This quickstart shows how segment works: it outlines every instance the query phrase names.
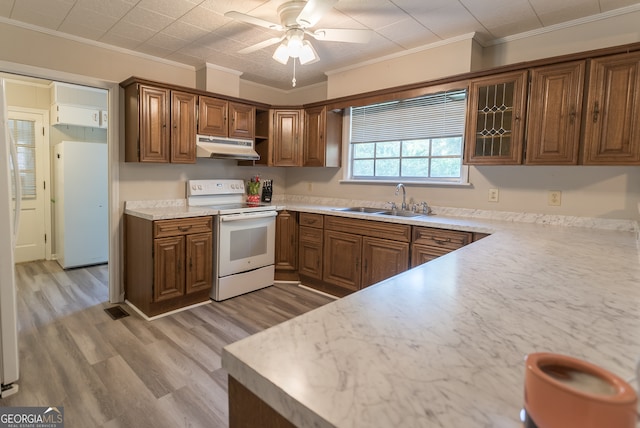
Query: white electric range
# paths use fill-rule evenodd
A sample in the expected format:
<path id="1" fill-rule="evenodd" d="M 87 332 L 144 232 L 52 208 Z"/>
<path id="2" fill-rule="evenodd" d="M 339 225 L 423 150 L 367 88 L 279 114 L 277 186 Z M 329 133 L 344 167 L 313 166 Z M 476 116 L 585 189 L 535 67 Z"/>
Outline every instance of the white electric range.
<path id="1" fill-rule="evenodd" d="M 189 206 L 205 207 L 218 212 L 214 217 L 213 280 L 213 288 L 211 294 L 213 300 L 220 301 L 272 285 L 274 281 L 275 241 L 275 219 L 277 212 L 273 206 L 265 204 L 246 204 L 245 186 L 243 180 L 227 179 L 209 179 L 207 180 L 188 180 L 187 185 L 187 201 Z"/>

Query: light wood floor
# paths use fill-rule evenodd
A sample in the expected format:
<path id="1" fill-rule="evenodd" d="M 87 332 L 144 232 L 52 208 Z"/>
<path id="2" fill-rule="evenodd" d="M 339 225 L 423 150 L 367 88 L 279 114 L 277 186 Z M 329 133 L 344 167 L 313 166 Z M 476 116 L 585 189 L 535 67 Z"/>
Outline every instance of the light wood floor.
<path id="1" fill-rule="evenodd" d="M 0 400 L 0 406 L 64 406 L 65 428 L 86 427 L 228 427 L 227 374 L 221 367 L 221 351 L 224 346 L 247 336 L 329 302 L 331 299 L 292 285 L 277 285 L 222 302 L 216 302 L 149 322 L 142 319 L 126 305 L 122 307 L 132 315 L 114 321 L 104 311 L 108 306 L 107 265 L 63 271 L 56 262 L 44 261 L 16 265 L 20 365 L 20 388 L 17 394 Z"/>

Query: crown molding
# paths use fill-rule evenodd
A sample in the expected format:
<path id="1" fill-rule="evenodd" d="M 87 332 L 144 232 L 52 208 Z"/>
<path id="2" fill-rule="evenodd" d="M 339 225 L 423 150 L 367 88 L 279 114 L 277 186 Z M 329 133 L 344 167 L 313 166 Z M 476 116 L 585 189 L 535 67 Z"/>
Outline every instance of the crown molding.
<path id="1" fill-rule="evenodd" d="M 493 46 L 545 34 L 581 25 L 590 23 L 640 11 L 640 3 L 634 5 L 612 10 L 598 14 L 572 20 L 521 33 L 487 41 L 481 43 L 483 47 Z"/>

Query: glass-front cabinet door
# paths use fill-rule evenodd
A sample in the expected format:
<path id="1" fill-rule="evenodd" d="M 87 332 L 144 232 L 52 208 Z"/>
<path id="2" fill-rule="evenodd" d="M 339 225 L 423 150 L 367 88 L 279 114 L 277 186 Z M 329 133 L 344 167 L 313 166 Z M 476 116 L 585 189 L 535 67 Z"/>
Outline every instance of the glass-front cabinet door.
<path id="1" fill-rule="evenodd" d="M 513 164 L 522 164 L 524 131 L 525 127 L 525 113 L 527 70 L 474 79 L 470 82 L 467 124 L 465 135 L 465 163 L 478 165 Z"/>

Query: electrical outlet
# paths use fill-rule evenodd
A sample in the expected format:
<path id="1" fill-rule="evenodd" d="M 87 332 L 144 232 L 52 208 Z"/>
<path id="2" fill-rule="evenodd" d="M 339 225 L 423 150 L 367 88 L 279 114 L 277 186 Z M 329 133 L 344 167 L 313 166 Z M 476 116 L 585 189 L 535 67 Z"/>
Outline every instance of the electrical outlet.
<path id="1" fill-rule="evenodd" d="M 548 205 L 551 206 L 560 206 L 561 204 L 562 192 L 560 191 L 554 190 L 548 192 Z"/>
<path id="2" fill-rule="evenodd" d="M 491 202 L 498 202 L 499 200 L 499 190 L 497 189 L 489 189 L 488 194 L 488 201 Z"/>

